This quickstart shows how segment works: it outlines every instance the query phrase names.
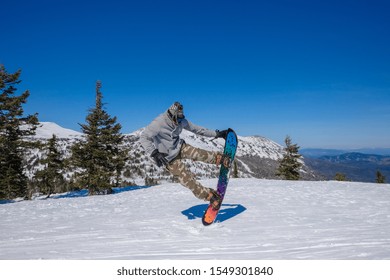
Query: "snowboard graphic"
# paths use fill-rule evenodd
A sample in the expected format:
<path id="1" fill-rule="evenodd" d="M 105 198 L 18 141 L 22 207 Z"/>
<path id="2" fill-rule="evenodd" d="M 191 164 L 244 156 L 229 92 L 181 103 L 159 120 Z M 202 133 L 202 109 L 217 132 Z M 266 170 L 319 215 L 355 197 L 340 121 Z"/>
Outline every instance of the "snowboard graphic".
<path id="1" fill-rule="evenodd" d="M 230 161 L 232 164 L 236 153 L 238 142 L 236 133 L 231 129 L 229 128 L 226 139 L 224 150 L 224 154 L 230 156 Z M 226 168 L 223 164 L 221 164 L 220 171 L 217 188 L 217 192 L 221 197 L 221 206 L 227 188 L 229 177 L 230 169 Z M 202 221 L 203 225 L 207 226 L 213 223 L 217 216 L 219 211 L 214 209 L 210 203 L 203 216 Z"/>

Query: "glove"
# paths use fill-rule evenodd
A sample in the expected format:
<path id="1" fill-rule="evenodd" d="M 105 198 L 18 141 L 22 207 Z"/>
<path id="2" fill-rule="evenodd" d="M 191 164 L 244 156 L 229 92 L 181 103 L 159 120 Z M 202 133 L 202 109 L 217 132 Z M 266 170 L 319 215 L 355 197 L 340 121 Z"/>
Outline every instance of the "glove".
<path id="1" fill-rule="evenodd" d="M 216 137 L 214 138 L 222 138 L 226 140 L 227 134 L 228 134 L 228 130 L 221 130 L 223 131 L 216 130 Z"/>
<path id="2" fill-rule="evenodd" d="M 158 166 L 158 167 L 165 166 L 168 164 L 168 161 L 165 157 L 167 156 L 167 154 L 158 152 L 158 149 L 156 149 L 152 152 L 151 156 L 154 160 Z"/>

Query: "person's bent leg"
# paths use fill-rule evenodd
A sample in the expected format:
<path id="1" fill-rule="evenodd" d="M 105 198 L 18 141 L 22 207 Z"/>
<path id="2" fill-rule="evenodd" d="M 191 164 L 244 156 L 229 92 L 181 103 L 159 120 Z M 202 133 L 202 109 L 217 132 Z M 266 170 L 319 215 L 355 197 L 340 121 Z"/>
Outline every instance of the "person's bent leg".
<path id="1" fill-rule="evenodd" d="M 230 168 L 231 164 L 230 162 L 230 158 L 228 156 L 221 154 L 223 153 L 209 151 L 194 147 L 188 144 L 184 143 L 181 149 L 180 156 L 184 159 L 191 159 L 196 161 L 200 161 L 211 164 L 215 164 L 218 166 L 222 163 L 226 168 Z"/>
<path id="2" fill-rule="evenodd" d="M 194 147 L 188 144 L 184 143 L 181 149 L 181 157 L 184 159 L 191 159 L 197 161 L 199 161 L 212 164 L 216 164 L 217 160 L 217 156 L 221 153 L 209 151 Z"/>
<path id="3" fill-rule="evenodd" d="M 194 195 L 198 198 L 207 201 L 211 200 L 210 199 L 210 188 L 205 187 L 197 181 L 196 180 L 194 174 L 193 174 L 187 169 L 185 165 L 182 161 L 177 159 L 167 165 L 167 168 L 170 173 L 178 178 L 180 183 L 181 184 L 191 190 Z"/>

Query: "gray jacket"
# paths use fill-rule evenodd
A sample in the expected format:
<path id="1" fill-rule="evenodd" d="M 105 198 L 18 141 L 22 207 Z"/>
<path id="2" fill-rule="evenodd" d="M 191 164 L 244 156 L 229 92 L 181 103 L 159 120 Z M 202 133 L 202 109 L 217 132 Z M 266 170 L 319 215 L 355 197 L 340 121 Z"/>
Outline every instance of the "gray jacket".
<path id="1" fill-rule="evenodd" d="M 193 133 L 208 137 L 216 137 L 216 132 L 196 125 L 192 123 L 186 119 L 184 119 L 177 125 L 171 120 L 166 112 L 165 112 L 152 121 L 144 130 L 140 137 L 141 144 L 149 157 L 156 148 L 161 153 L 165 153 L 167 154 L 166 158 L 169 162 L 176 158 L 179 153 L 184 140 L 180 139 L 180 135 L 183 129 L 193 132 Z"/>

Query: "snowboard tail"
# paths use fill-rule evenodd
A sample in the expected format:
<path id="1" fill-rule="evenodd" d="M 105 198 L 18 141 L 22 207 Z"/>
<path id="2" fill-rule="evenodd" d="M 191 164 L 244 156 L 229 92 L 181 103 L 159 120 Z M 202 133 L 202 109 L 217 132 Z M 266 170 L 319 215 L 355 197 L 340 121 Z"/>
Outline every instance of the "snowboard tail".
<path id="1" fill-rule="evenodd" d="M 223 154 L 228 155 L 232 164 L 236 153 L 238 142 L 236 133 L 231 129 L 229 127 L 227 135 Z M 221 164 L 220 171 L 217 188 L 217 192 L 221 198 L 221 205 L 224 198 L 226 191 L 229 179 L 230 168 L 226 168 L 223 164 Z M 218 214 L 220 208 L 218 209 L 214 209 L 211 204 L 209 204 L 202 218 L 202 223 L 206 226 L 212 224 L 216 218 Z"/>

